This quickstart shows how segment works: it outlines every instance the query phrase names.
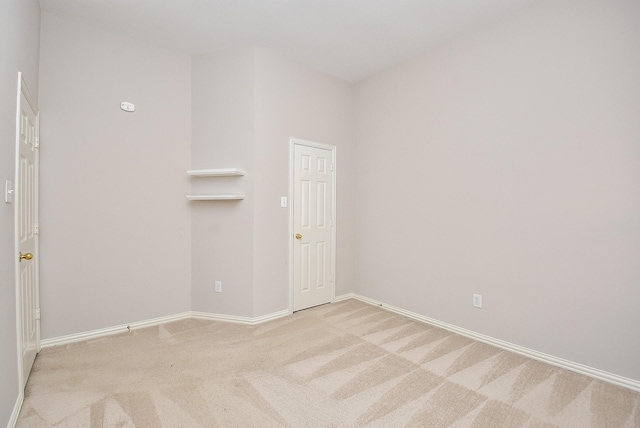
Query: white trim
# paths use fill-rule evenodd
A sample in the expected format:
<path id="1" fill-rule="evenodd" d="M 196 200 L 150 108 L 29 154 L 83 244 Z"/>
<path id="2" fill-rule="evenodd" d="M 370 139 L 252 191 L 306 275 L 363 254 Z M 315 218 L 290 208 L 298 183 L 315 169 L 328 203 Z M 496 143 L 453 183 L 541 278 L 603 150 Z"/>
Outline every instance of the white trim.
<path id="1" fill-rule="evenodd" d="M 191 317 L 191 312 L 187 312 L 178 314 L 155 318 L 147 320 L 89 331 L 42 340 L 41 343 L 42 348 L 67 344 L 81 341 L 94 339 L 102 337 L 125 332 L 136 329 L 153 326 L 161 324 L 185 319 Z"/>
<path id="2" fill-rule="evenodd" d="M 359 298 L 360 296 L 354 293 L 348 293 L 346 294 L 340 295 L 335 297 L 334 302 L 338 302 L 351 299 L 362 300 L 360 299 Z M 365 302 L 364 301 L 364 300 L 361 301 Z"/>
<path id="3" fill-rule="evenodd" d="M 297 144 L 320 149 L 332 151 L 337 147 L 334 145 L 327 144 L 315 142 L 295 137 L 291 137 L 290 140 L 291 144 L 297 143 Z"/>
<path id="4" fill-rule="evenodd" d="M 191 312 L 194 318 L 236 323 L 248 325 L 256 325 L 290 315 L 289 309 L 285 309 L 280 311 L 258 317 L 249 317 L 217 314 L 202 312 Z"/>
<path id="5" fill-rule="evenodd" d="M 288 239 L 289 247 L 289 313 L 292 314 L 294 306 L 294 258 L 293 237 L 295 233 L 293 220 L 294 198 L 295 153 L 295 146 L 299 145 L 331 151 L 332 173 L 332 238 L 331 249 L 332 253 L 331 262 L 332 289 L 330 302 L 334 302 L 336 298 L 335 291 L 336 293 L 337 275 L 336 271 L 337 229 L 337 146 L 315 142 L 294 137 L 289 138 L 290 145 L 289 164 L 289 231 Z"/>
<path id="6" fill-rule="evenodd" d="M 17 400 L 15 404 L 10 418 L 7 425 L 7 428 L 14 428 L 17 422 L 19 415 L 24 399 L 24 395 L 22 391 L 20 390 Z"/>
<path id="7" fill-rule="evenodd" d="M 289 313 L 293 314 L 294 296 L 294 268 L 293 264 L 294 256 L 294 246 L 292 237 L 294 236 L 294 203 L 293 199 L 294 193 L 295 163 L 295 139 L 290 137 L 289 144 L 289 171 L 288 218 L 288 233 L 287 240 L 289 248 Z"/>
<path id="8" fill-rule="evenodd" d="M 40 170 L 40 111 L 35 109 L 36 115 L 36 137 L 37 149 L 34 154 L 35 164 L 35 185 L 35 223 L 35 258 L 36 256 L 35 271 L 36 311 L 37 315 L 36 324 L 36 349 L 38 354 L 41 349 L 41 313 L 40 290 L 40 225 Z"/>
<path id="9" fill-rule="evenodd" d="M 618 375 L 534 350 L 469 330 L 406 310 L 372 299 L 353 293 L 349 293 L 336 297 L 335 302 L 351 299 L 358 300 L 425 323 L 433 325 L 475 340 L 531 358 L 565 369 L 639 392 L 640 392 L 640 381 Z"/>
<path id="10" fill-rule="evenodd" d="M 255 325 L 290 315 L 289 309 L 285 309 L 277 312 L 256 317 L 249 317 L 226 315 L 192 311 L 161 317 L 100 329 L 47 339 L 41 341 L 42 348 L 68 344 L 81 341 L 97 339 L 98 338 L 162 324 L 181 320 L 191 318 L 203 319 L 251 325 Z"/>

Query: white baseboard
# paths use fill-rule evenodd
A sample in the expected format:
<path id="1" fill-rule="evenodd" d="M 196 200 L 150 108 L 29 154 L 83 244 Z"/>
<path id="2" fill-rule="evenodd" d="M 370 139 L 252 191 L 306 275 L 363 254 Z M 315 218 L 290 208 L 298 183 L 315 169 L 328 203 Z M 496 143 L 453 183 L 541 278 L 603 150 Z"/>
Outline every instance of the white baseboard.
<path id="1" fill-rule="evenodd" d="M 161 317 L 100 329 L 63 336 L 41 340 L 40 344 L 42 348 L 67 344 L 82 341 L 89 340 L 142 328 L 163 324 L 189 318 L 194 318 L 253 325 L 259 324 L 291 314 L 288 309 L 256 317 L 248 317 L 225 315 L 191 311 L 173 315 Z"/>
<path id="2" fill-rule="evenodd" d="M 290 311 L 288 309 L 257 317 L 249 317 L 226 315 L 216 314 L 201 312 L 193 312 L 191 313 L 194 318 L 204 319 L 217 321 L 239 323 L 249 325 L 255 325 L 290 315 Z"/>
<path id="3" fill-rule="evenodd" d="M 354 293 L 346 293 L 348 294 L 338 295 L 340 296 L 335 296 L 334 301 L 334 302 L 338 302 L 350 299 L 362 300 L 357 297 L 360 296 Z"/>
<path id="4" fill-rule="evenodd" d="M 395 313 L 429 324 L 436 326 L 472 339 L 556 366 L 565 369 L 636 391 L 640 392 L 640 381 L 614 374 L 571 361 L 540 352 L 485 335 L 409 311 L 353 293 L 335 297 L 336 302 L 349 299 L 355 299 L 371 305 L 380 307 Z"/>
<path id="5" fill-rule="evenodd" d="M 90 340 L 106 336 L 125 332 L 136 329 L 153 326 L 188 318 L 192 315 L 189 311 L 184 313 L 161 317 L 110 327 L 58 337 L 41 340 L 40 344 L 42 348 L 67 344 L 86 340 Z"/>
<path id="6" fill-rule="evenodd" d="M 14 428 L 17 422 L 20 411 L 24 400 L 24 396 L 22 391 L 20 391 L 15 404 L 10 418 L 7 425 L 7 428 Z"/>

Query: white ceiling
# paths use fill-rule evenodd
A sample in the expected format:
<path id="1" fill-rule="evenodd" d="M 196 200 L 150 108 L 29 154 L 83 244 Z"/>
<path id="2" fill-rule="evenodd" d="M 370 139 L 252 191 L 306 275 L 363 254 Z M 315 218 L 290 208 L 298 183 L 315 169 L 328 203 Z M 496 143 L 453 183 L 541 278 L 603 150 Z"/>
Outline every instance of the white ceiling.
<path id="1" fill-rule="evenodd" d="M 536 0 L 40 0 L 42 10 L 59 16 L 163 47 L 195 55 L 199 55 L 242 44 L 257 45 L 344 80 L 354 82 L 421 53 L 455 35 L 502 15 L 524 7 Z"/>

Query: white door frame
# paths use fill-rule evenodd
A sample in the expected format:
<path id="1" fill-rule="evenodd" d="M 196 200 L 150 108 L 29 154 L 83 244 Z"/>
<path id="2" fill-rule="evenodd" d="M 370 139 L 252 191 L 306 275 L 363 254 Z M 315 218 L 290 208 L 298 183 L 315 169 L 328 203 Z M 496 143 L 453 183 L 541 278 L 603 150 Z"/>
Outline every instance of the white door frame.
<path id="1" fill-rule="evenodd" d="M 292 137 L 290 139 L 290 158 L 289 167 L 290 171 L 289 188 L 289 231 L 288 235 L 289 249 L 289 313 L 293 314 L 294 302 L 294 237 L 295 233 L 294 228 L 294 187 L 295 165 L 295 145 L 311 147 L 331 151 L 331 161 L 333 166 L 332 177 L 332 211 L 333 225 L 331 232 L 331 268 L 332 272 L 331 293 L 331 303 L 335 302 L 336 272 L 336 232 L 337 226 L 336 205 L 337 149 L 335 145 L 330 145 Z"/>
<path id="2" fill-rule="evenodd" d="M 23 94 L 36 116 L 36 132 L 35 169 L 34 175 L 36 196 L 35 201 L 35 225 L 39 224 L 39 211 L 38 206 L 39 180 L 39 109 L 32 96 L 21 72 L 18 72 L 17 101 L 15 160 L 14 210 L 14 261 L 16 304 L 16 320 L 18 367 L 18 376 L 21 396 L 23 395 L 27 380 L 23 374 L 22 336 L 22 311 L 20 281 L 20 264 L 17 256 L 20 251 L 19 210 L 19 205 L 22 189 L 20 189 L 19 165 L 20 161 L 20 146 L 21 98 Z M 35 238 L 33 258 L 30 262 L 35 263 L 36 313 L 39 313 L 39 246 L 38 231 Z M 36 352 L 39 353 L 41 349 L 40 336 L 40 318 L 37 314 L 36 321 Z"/>

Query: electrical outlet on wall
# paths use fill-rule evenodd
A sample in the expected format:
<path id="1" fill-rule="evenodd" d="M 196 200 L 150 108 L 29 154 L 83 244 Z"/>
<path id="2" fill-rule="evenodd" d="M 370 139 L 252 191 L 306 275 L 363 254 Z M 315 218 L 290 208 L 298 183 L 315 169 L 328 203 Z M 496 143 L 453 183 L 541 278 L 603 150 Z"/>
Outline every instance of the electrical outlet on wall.
<path id="1" fill-rule="evenodd" d="M 222 292 L 222 281 L 216 280 L 214 283 L 214 287 L 215 292 L 219 293 Z"/>
<path id="2" fill-rule="evenodd" d="M 483 307 L 482 300 L 482 295 L 478 294 L 473 294 L 473 306 L 477 308 L 481 308 Z"/>

